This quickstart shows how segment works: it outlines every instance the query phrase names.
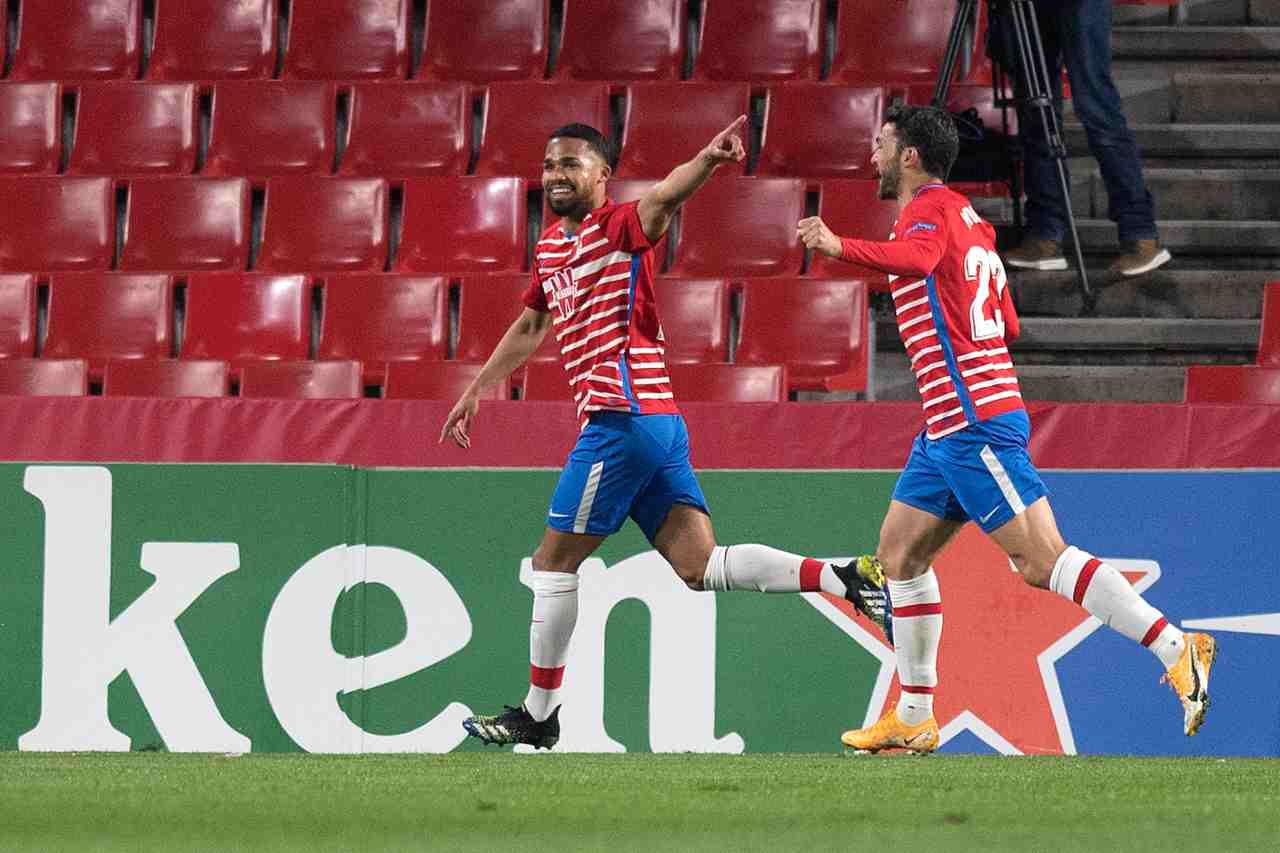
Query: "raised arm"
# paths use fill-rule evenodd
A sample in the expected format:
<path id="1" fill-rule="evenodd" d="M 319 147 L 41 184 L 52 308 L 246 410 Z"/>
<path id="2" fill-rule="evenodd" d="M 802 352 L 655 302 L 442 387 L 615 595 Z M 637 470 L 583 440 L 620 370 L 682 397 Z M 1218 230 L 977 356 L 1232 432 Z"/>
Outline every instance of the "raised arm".
<path id="1" fill-rule="evenodd" d="M 840 237 L 834 234 L 819 216 L 799 220 L 798 233 L 806 247 L 849 262 L 856 263 L 893 275 L 923 277 L 933 272 L 945 252 L 945 243 L 938 231 L 921 230 L 908 234 L 904 239 L 891 241 L 875 241 Z"/>
<path id="2" fill-rule="evenodd" d="M 442 428 L 438 444 L 449 436 L 459 447 L 466 448 L 470 446 L 469 428 L 472 419 L 478 411 L 480 395 L 490 387 L 508 376 L 525 362 L 538 348 L 552 323 L 550 314 L 526 307 L 508 329 L 476 377 L 451 410 Z"/>
<path id="3" fill-rule="evenodd" d="M 747 115 L 742 115 L 712 139 L 710 143 L 691 160 L 678 166 L 641 198 L 638 204 L 637 211 L 643 229 L 650 242 L 656 242 L 666 232 L 673 214 L 714 172 L 721 165 L 728 162 L 742 162 L 747 154 L 741 135 L 747 120 Z"/>

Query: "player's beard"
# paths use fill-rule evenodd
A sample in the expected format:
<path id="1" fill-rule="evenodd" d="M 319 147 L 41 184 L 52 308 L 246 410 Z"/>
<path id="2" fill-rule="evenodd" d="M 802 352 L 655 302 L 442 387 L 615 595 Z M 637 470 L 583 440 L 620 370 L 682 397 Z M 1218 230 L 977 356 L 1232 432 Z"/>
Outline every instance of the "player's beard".
<path id="1" fill-rule="evenodd" d="M 880 173 L 878 192 L 878 197 L 882 200 L 892 200 L 897 199 L 899 192 L 899 187 L 901 176 L 900 166 L 895 158 L 891 165 Z"/>
<path id="2" fill-rule="evenodd" d="M 589 200 L 585 199 L 574 186 L 575 194 L 566 198 L 558 199 L 551 196 L 549 191 L 547 191 L 548 206 L 555 215 L 562 218 L 583 218 L 590 211 Z"/>

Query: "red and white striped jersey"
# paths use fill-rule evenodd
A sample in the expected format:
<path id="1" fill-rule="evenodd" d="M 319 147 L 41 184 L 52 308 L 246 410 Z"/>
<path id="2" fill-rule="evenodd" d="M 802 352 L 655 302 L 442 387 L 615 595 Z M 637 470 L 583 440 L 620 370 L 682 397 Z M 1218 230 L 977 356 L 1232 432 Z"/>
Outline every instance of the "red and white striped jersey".
<path id="1" fill-rule="evenodd" d="M 575 234 L 569 234 L 560 221 L 545 229 L 536 245 L 532 280 L 523 297 L 527 307 L 552 314 L 553 327 L 582 424 L 590 412 L 607 410 L 643 414 L 677 413 L 664 356 L 664 342 L 654 294 L 652 245 L 645 235 L 637 213 L 637 201 L 619 205 L 608 201 L 588 214 Z"/>
<path id="2" fill-rule="evenodd" d="M 995 248 L 995 229 L 976 214 L 965 197 L 937 182 L 920 187 L 896 220 L 890 242 L 845 239 L 842 258 L 889 272 L 897 324 L 922 398 L 928 439 L 938 439 L 976 422 L 1024 408 L 1007 342 L 1017 338 L 1019 328 L 1004 268 Z"/>

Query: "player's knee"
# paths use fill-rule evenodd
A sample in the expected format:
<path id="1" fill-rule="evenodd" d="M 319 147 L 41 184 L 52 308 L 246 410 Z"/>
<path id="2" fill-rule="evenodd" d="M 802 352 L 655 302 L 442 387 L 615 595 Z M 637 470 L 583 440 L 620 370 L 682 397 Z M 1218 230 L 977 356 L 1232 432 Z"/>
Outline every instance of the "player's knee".
<path id="1" fill-rule="evenodd" d="M 880 561 L 887 576 L 895 580 L 907 580 L 918 576 L 929 570 L 929 555 L 916 554 L 909 548 L 901 544 L 882 540 L 876 552 L 876 556 Z"/>
<path id="2" fill-rule="evenodd" d="M 531 559 L 533 568 L 537 571 L 571 573 L 576 573 L 581 564 L 582 559 L 573 554 L 560 551 L 542 544 L 535 551 Z"/>
<path id="3" fill-rule="evenodd" d="M 1042 559 L 1036 559 L 1026 555 L 1012 554 L 1010 558 L 1018 572 L 1026 583 L 1034 587 L 1045 589 L 1049 588 L 1053 565 L 1053 561 L 1047 562 Z"/>
<path id="4" fill-rule="evenodd" d="M 705 562 L 701 564 L 687 561 L 680 561 L 672 564 L 676 574 L 691 590 L 700 591 L 704 590 L 703 582 L 706 571 L 706 566 Z"/>

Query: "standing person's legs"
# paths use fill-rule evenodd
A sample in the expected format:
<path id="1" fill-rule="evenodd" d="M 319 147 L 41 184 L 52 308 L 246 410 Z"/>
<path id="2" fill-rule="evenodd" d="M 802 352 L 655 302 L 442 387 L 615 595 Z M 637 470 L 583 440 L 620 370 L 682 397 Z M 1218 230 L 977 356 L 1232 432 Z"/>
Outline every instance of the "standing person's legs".
<path id="1" fill-rule="evenodd" d="M 993 37 L 1001 40 L 1001 56 L 1019 101 L 1018 117 L 1019 125 L 1018 136 L 1022 149 L 1026 199 L 1026 231 L 1020 247 L 1004 253 L 1005 262 L 1010 266 L 1026 269 L 1059 270 L 1068 268 L 1062 245 L 1068 230 L 1066 203 L 1054 158 L 1049 145 L 1047 130 L 1039 108 L 1027 104 L 1028 91 L 1012 24 L 1012 10 L 1007 9 L 993 24 Z M 1047 82 L 1058 124 L 1062 124 L 1062 56 L 1058 35 L 1058 3 L 1054 0 L 1041 0 L 1035 4 L 1037 26 L 1041 36 L 1048 76 Z"/>
<path id="2" fill-rule="evenodd" d="M 1060 14 L 1060 41 L 1071 87 L 1075 113 L 1085 129 L 1090 150 L 1097 161 L 1108 193 L 1109 215 L 1116 224 L 1121 244 L 1157 239 L 1153 200 L 1143 178 L 1141 156 L 1124 114 L 1120 97 L 1112 76 L 1112 0 L 1070 0 Z"/>

